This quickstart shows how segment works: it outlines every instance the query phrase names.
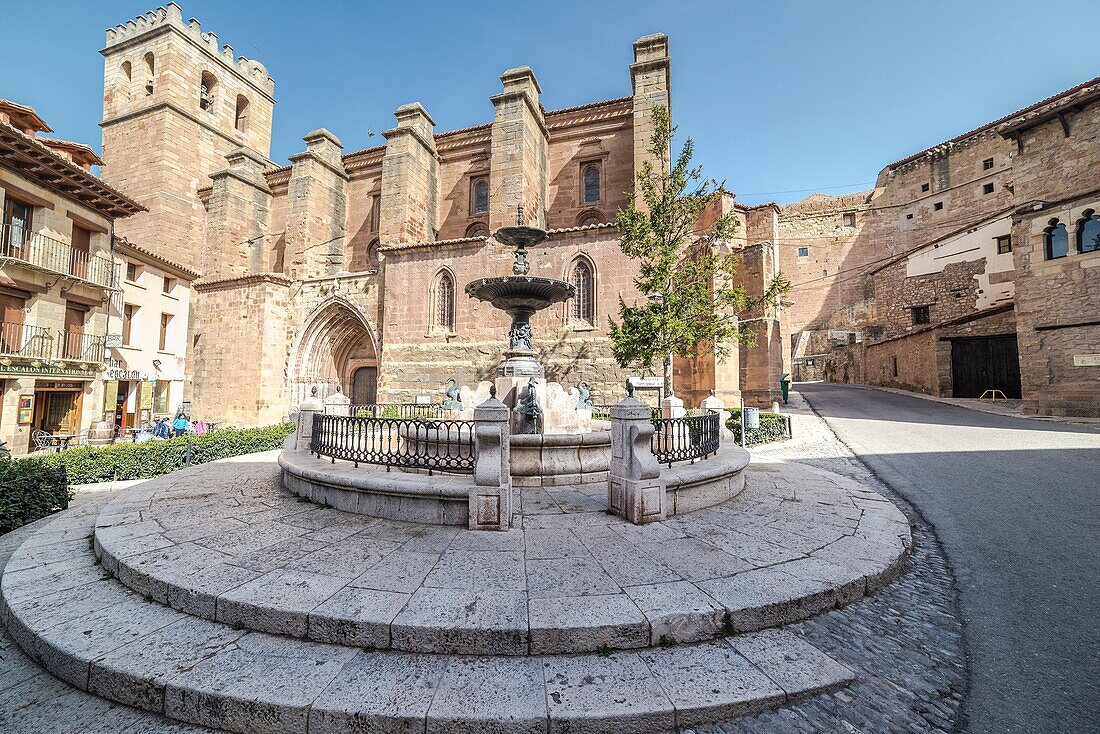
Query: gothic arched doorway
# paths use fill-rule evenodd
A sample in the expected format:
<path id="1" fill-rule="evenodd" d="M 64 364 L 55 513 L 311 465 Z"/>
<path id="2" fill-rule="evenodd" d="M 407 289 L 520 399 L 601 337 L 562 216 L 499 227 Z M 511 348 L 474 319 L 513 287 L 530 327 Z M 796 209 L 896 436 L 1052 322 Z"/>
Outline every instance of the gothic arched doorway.
<path id="1" fill-rule="evenodd" d="M 377 341 L 372 327 L 356 306 L 345 299 L 337 297 L 315 310 L 299 334 L 289 371 L 292 404 L 297 405 L 310 396 L 315 386 L 317 398 L 324 399 L 339 389 L 355 402 L 375 403 L 378 358 Z M 371 399 L 359 401 L 358 397 L 368 397 Z"/>

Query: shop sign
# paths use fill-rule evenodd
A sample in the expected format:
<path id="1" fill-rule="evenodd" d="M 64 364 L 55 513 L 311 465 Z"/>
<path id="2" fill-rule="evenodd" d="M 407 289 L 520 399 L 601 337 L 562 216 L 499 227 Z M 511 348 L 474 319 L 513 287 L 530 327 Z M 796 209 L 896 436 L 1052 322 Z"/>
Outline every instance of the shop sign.
<path id="1" fill-rule="evenodd" d="M 106 371 L 109 380 L 128 381 L 140 381 L 146 379 L 143 373 L 137 370 L 127 370 L 119 368 L 113 368 Z"/>
<path id="2" fill-rule="evenodd" d="M 43 364 L 38 367 L 27 364 L 14 364 L 9 366 L 0 365 L 0 376 L 53 376 L 86 379 L 94 379 L 96 374 L 94 370 L 84 370 L 74 367 Z"/>
<path id="3" fill-rule="evenodd" d="M 105 337 L 105 344 L 106 348 L 119 348 L 123 346 L 123 336 L 120 334 L 107 334 Z"/>

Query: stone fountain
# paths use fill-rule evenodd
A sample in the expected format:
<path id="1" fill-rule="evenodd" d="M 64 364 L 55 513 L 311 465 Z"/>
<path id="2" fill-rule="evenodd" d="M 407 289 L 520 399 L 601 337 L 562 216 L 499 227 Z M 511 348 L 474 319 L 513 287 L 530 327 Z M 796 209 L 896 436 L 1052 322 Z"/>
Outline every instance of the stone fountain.
<path id="1" fill-rule="evenodd" d="M 576 286 L 560 279 L 531 275 L 527 250 L 549 238 L 545 230 L 524 225 L 520 206 L 516 225 L 499 229 L 492 236 L 497 241 L 516 248 L 511 275 L 485 277 L 468 283 L 464 291 L 471 297 L 486 302 L 509 315 L 511 319 L 507 345 L 494 382 L 482 382 L 475 389 L 464 388 L 463 405 L 478 405 L 492 393 L 511 409 L 511 471 L 514 483 L 521 486 L 545 484 L 576 484 L 605 480 L 610 459 L 610 425 L 592 419 L 592 406 L 586 391 L 567 389 L 558 383 L 548 383 L 534 347 L 531 319 L 538 312 L 576 296 Z"/>

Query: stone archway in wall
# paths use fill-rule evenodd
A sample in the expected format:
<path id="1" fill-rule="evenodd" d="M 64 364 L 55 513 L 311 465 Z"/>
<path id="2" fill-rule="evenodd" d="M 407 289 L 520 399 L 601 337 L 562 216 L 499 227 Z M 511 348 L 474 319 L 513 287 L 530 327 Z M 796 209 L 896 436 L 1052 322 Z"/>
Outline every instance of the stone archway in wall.
<path id="1" fill-rule="evenodd" d="M 291 403 L 295 407 L 311 396 L 313 387 L 317 387 L 316 398 L 323 399 L 336 392 L 338 387 L 356 403 L 376 403 L 374 392 L 377 384 L 378 356 L 378 344 L 374 329 L 368 320 L 354 304 L 341 297 L 335 297 L 318 307 L 307 319 L 296 340 L 288 371 Z"/>

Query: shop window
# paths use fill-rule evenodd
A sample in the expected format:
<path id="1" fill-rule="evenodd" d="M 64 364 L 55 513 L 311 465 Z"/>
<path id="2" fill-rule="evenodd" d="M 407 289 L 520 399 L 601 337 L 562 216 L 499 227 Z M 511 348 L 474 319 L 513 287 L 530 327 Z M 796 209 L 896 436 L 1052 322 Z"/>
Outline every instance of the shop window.
<path id="1" fill-rule="evenodd" d="M 1011 239 L 1010 235 L 1003 235 L 995 238 L 997 249 L 997 253 L 1000 254 L 1010 253 L 1012 250 Z"/>
<path id="2" fill-rule="evenodd" d="M 1092 210 L 1086 210 L 1082 219 L 1078 221 L 1077 234 L 1076 238 L 1077 242 L 1077 248 L 1080 253 L 1093 252 L 1100 251 L 1100 215 L 1098 215 Z"/>
<path id="3" fill-rule="evenodd" d="M 166 414 L 170 412 L 170 389 L 171 383 L 167 380 L 156 380 L 154 388 L 154 404 L 153 411 L 157 414 Z"/>
<path id="4" fill-rule="evenodd" d="M 1058 219 L 1051 219 L 1044 235 L 1045 245 L 1045 254 L 1047 260 L 1062 258 L 1068 256 L 1068 233 L 1064 224 L 1060 223 Z"/>
<path id="5" fill-rule="evenodd" d="M 912 321 L 913 325 L 921 325 L 930 323 L 930 305 L 911 307 Z"/>

